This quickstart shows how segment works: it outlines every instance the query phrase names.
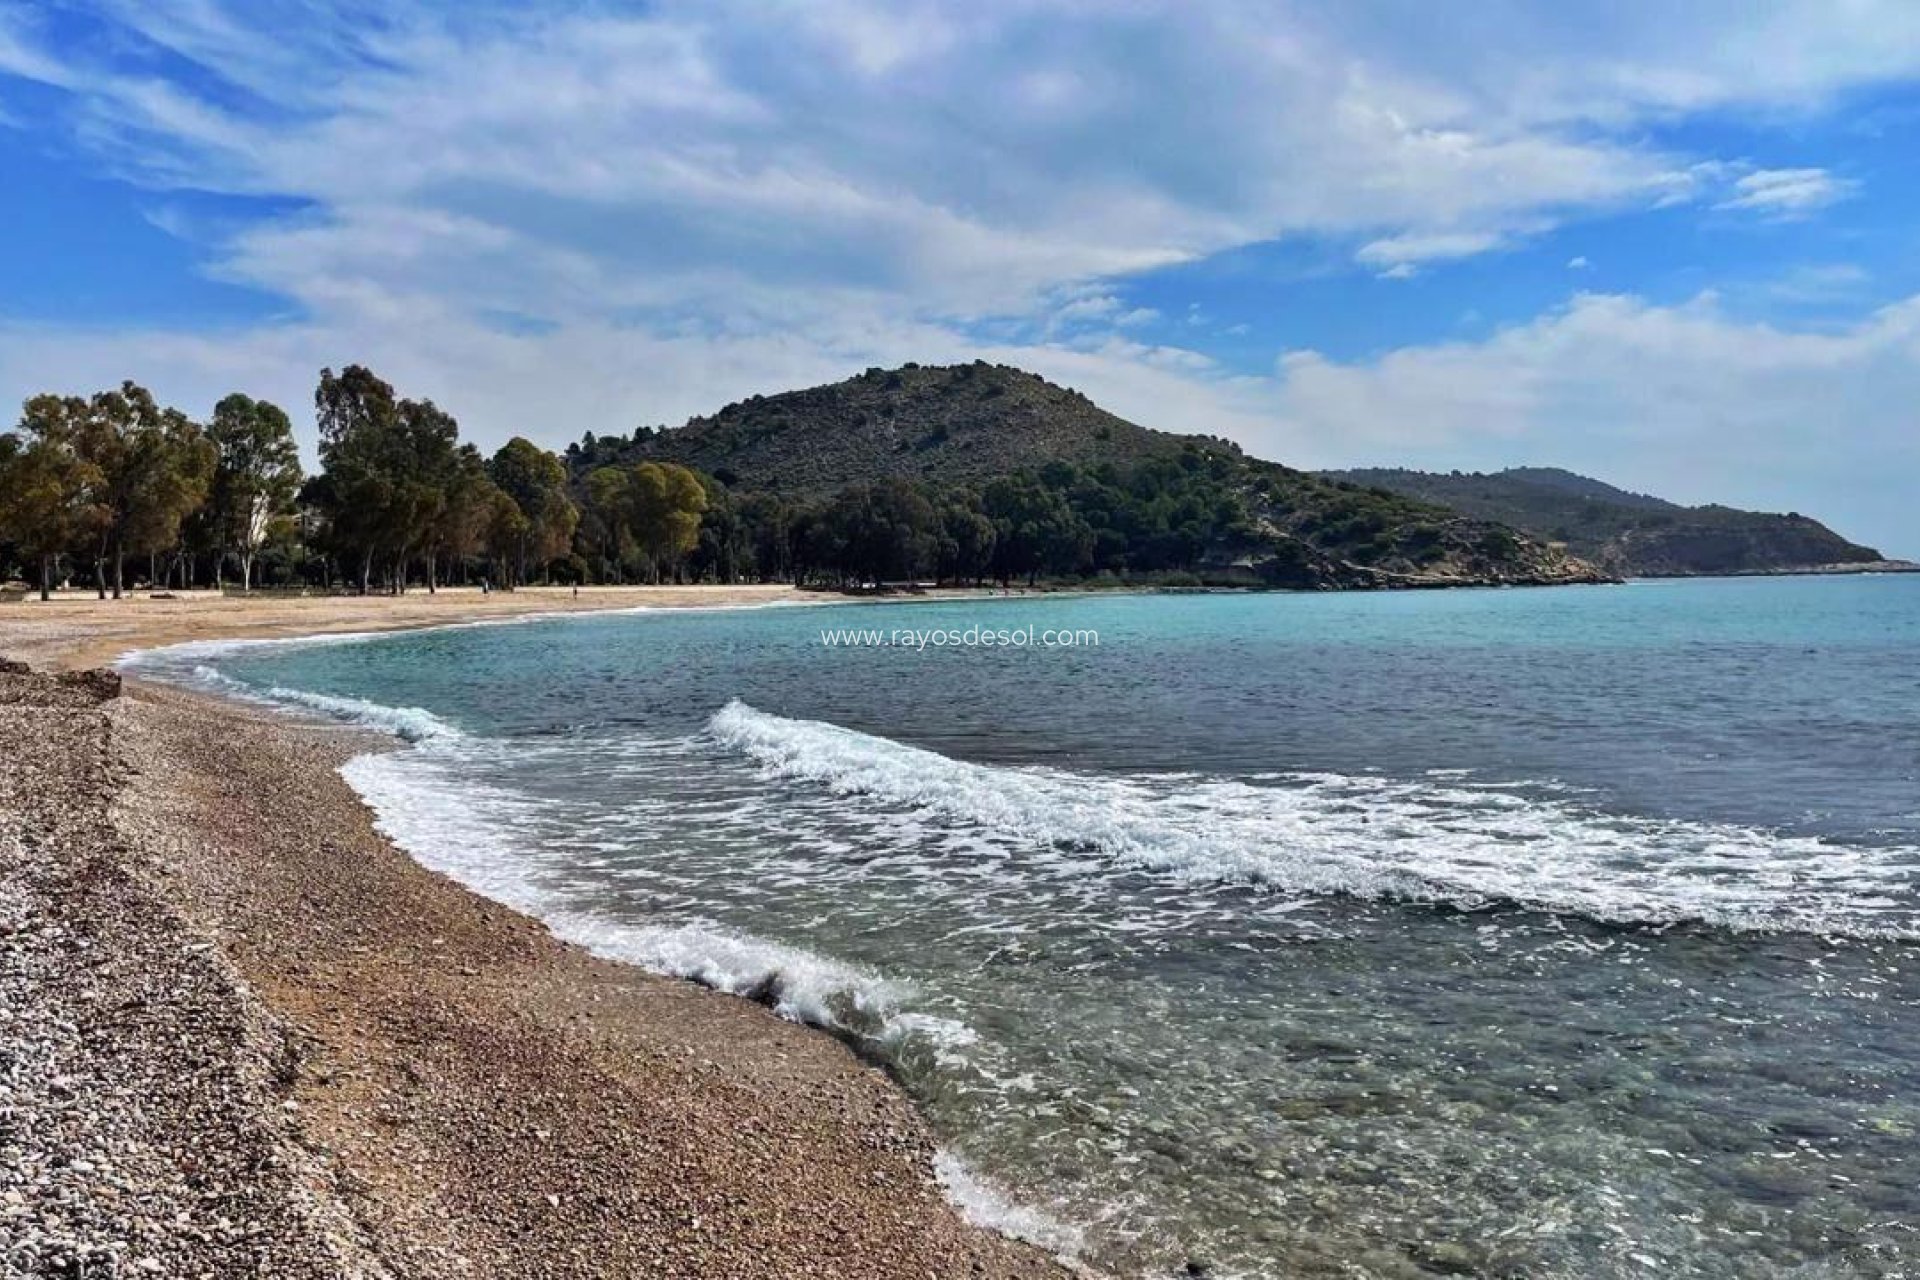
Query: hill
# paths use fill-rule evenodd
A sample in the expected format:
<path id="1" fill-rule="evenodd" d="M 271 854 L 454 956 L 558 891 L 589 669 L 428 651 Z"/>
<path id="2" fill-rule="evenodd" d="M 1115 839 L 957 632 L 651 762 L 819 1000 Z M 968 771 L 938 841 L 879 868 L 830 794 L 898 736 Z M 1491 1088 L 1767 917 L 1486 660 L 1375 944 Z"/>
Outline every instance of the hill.
<path id="1" fill-rule="evenodd" d="M 1435 473 L 1394 469 L 1365 469 L 1322 473 L 1330 478 L 1372 486 L 1419 500 L 1443 505 L 1475 518 L 1503 522 L 1542 540 L 1564 545 L 1572 554 L 1618 574 L 1633 576 L 1672 576 L 1783 573 L 1885 564 L 1878 551 L 1848 541 L 1821 523 L 1798 513 L 1772 514 L 1714 505 L 1687 507 L 1556 468 L 1515 468 L 1495 473 Z"/>
<path id="2" fill-rule="evenodd" d="M 1594 581 L 1605 577 L 1582 562 L 1498 523 L 1253 458 L 1220 438 L 1153 431 L 1101 409 L 1081 393 L 1006 365 L 974 364 L 869 371 L 839 383 L 745 400 L 673 429 L 642 428 L 630 438 L 589 438 L 568 451 L 576 479 L 601 466 L 651 460 L 677 463 L 717 479 L 728 503 L 770 497 L 793 506 L 813 528 L 862 526 L 841 539 L 896 545 L 920 535 L 866 529 L 874 520 L 917 519 L 918 505 L 975 513 L 999 530 L 995 576 L 1006 577 L 1009 546 L 1034 543 L 1017 557 L 1031 575 L 1119 577 L 1181 571 L 1210 582 L 1299 587 L 1364 587 Z M 917 553 L 887 553 L 877 563 L 914 563 Z M 935 542 L 955 535 L 933 529 Z"/>
<path id="3" fill-rule="evenodd" d="M 799 497 L 821 497 L 856 481 L 903 479 L 946 485 L 973 484 L 1049 462 L 1127 464 L 1177 454 L 1190 438 L 1148 430 L 1100 409 L 1081 393 L 1012 368 L 980 363 L 947 367 L 906 366 L 890 371 L 875 369 L 838 383 L 772 395 L 757 395 L 651 437 L 644 452 L 759 490 Z M 1213 448 L 1234 448 L 1216 440 Z"/>

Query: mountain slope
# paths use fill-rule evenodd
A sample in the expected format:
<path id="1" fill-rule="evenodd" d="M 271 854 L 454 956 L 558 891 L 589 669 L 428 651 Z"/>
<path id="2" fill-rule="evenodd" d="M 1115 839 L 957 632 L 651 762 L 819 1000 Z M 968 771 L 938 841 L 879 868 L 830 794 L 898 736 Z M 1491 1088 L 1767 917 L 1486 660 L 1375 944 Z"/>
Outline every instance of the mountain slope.
<path id="1" fill-rule="evenodd" d="M 734 494 L 772 494 L 797 504 L 820 504 L 855 486 L 907 482 L 932 495 L 981 491 L 1010 476 L 1029 477 L 1072 509 L 1090 539 L 1089 572 L 1122 572 L 1167 560 L 1166 547 L 1183 539 L 1194 546 L 1174 557 L 1209 580 L 1283 586 L 1344 587 L 1595 581 L 1605 577 L 1575 558 L 1496 523 L 1248 457 L 1230 441 L 1150 430 L 1101 409 L 1080 393 L 1006 365 L 975 364 L 874 370 L 836 384 L 748 399 L 675 429 L 641 430 L 632 439 L 589 440 L 569 453 L 577 473 L 611 462 L 672 461 L 715 476 Z"/>
<path id="2" fill-rule="evenodd" d="M 1556 468 L 1517 468 L 1495 473 L 1433 473 L 1394 469 L 1366 469 L 1324 473 L 1329 477 L 1376 487 L 1423 501 L 1438 503 L 1475 518 L 1506 523 L 1537 538 L 1565 545 L 1571 553 L 1612 571 L 1633 576 L 1669 576 L 1801 572 L 1817 568 L 1882 563 L 1880 552 L 1848 541 L 1819 522 L 1801 515 L 1752 512 L 1717 505 L 1686 507 Z"/>
<path id="3" fill-rule="evenodd" d="M 1098 408 L 1082 394 L 1018 370 L 981 363 L 948 367 L 907 366 L 890 372 L 874 369 L 836 384 L 748 399 L 652 437 L 644 451 L 650 456 L 681 463 L 752 489 L 805 498 L 826 495 L 854 482 L 892 479 L 923 480 L 942 485 L 973 484 L 1052 461 L 1085 464 L 1110 461 L 1123 464 L 1178 453 L 1187 439 L 1145 429 Z M 1234 448 L 1214 440 L 1213 448 Z"/>

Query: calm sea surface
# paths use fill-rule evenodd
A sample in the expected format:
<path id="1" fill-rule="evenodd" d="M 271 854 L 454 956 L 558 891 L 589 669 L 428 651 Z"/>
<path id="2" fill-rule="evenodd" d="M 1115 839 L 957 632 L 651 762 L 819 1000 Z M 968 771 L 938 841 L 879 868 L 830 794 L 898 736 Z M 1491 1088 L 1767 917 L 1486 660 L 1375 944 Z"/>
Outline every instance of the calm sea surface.
<path id="1" fill-rule="evenodd" d="M 171 650 L 142 660 L 148 671 L 391 729 L 413 745 L 347 766 L 389 832 L 418 856 L 607 953 L 768 1001 L 791 1016 L 834 1028 L 906 1082 L 944 1143 L 943 1178 L 970 1210 L 1130 1276 L 1209 1268 L 1215 1276 L 1899 1276 L 1920 1266 L 1920 576 L 1639 583 L 1622 587 L 1394 594 L 1062 598 L 614 615 L 332 642 Z M 1097 629 L 1097 648 L 828 648 L 822 629 L 1021 627 Z"/>

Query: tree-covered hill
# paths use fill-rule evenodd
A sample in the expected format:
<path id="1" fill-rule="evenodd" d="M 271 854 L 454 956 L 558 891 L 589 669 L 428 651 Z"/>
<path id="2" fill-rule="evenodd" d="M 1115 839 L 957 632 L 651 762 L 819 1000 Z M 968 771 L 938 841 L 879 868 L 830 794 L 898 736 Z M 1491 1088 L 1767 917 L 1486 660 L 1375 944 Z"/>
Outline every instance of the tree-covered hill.
<path id="1" fill-rule="evenodd" d="M 1081 393 L 1017 369 L 979 362 L 956 366 L 873 369 L 841 383 L 745 400 L 671 430 L 644 428 L 629 437 L 588 437 L 567 452 L 576 477 L 647 461 L 680 464 L 717 480 L 717 506 L 735 505 L 754 523 L 783 518 L 801 522 L 796 546 L 858 545 L 879 550 L 857 555 L 856 577 L 1137 577 L 1172 574 L 1255 585 L 1345 587 L 1589 581 L 1602 576 L 1576 559 L 1502 525 L 1404 497 L 1254 459 L 1223 439 L 1150 430 L 1102 410 Z M 974 520 L 989 528 L 990 549 L 971 574 L 954 559 Z"/>
<path id="2" fill-rule="evenodd" d="M 890 371 L 875 369 L 838 383 L 772 395 L 757 395 L 642 441 L 646 456 L 685 465 L 751 489 L 804 498 L 829 494 L 853 482 L 900 479 L 944 485 L 974 484 L 1051 462 L 1124 464 L 1177 454 L 1185 443 L 1202 439 L 1148 430 L 1100 409 L 1082 394 L 1013 368 L 981 362 L 947 367 L 906 366 Z M 1233 449 L 1222 441 L 1204 441 L 1216 449 Z"/>
<path id="3" fill-rule="evenodd" d="M 1329 478 L 1376 487 L 1418 500 L 1444 505 L 1469 516 L 1506 523 L 1537 538 L 1565 545 L 1575 555 L 1617 573 L 1634 576 L 1673 576 L 1794 572 L 1837 566 L 1882 563 L 1880 552 L 1848 541 L 1819 522 L 1797 513 L 1771 514 L 1714 505 L 1687 507 L 1556 468 L 1515 468 L 1495 473 L 1434 473 L 1395 469 L 1367 469 L 1325 473 Z"/>

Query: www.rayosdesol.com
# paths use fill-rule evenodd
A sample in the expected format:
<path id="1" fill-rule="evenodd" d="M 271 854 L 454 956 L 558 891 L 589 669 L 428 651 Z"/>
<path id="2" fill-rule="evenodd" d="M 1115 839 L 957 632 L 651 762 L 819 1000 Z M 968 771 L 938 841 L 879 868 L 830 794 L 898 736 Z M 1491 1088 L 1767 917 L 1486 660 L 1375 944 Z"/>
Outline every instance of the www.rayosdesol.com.
<path id="1" fill-rule="evenodd" d="M 1065 629 L 1037 628 L 1030 625 L 1023 628 L 995 628 L 983 627 L 915 629 L 829 629 L 820 631 L 820 641 L 827 648 L 909 648 L 920 652 L 930 648 L 1074 648 L 1099 647 L 1099 632 L 1089 629 Z"/>

